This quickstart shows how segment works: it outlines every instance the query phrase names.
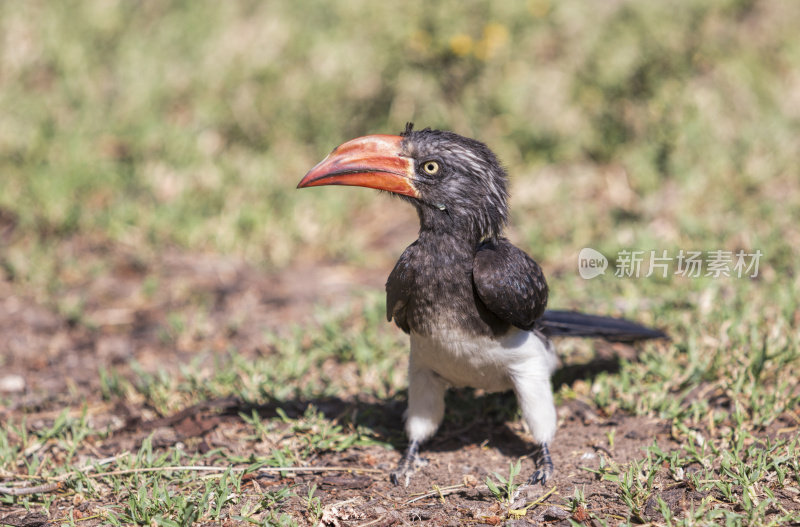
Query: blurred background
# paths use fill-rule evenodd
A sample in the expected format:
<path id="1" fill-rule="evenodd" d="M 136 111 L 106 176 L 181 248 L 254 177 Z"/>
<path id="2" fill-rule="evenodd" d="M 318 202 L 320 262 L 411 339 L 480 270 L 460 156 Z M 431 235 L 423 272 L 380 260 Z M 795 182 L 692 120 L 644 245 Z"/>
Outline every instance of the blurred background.
<path id="1" fill-rule="evenodd" d="M 296 191 L 298 179 L 335 146 L 360 134 L 401 132 L 407 121 L 475 137 L 495 149 L 511 174 L 512 216 L 509 237 L 542 263 L 552 285 L 552 306 L 627 313 L 656 324 L 723 323 L 731 310 L 754 320 L 795 320 L 800 209 L 800 38 L 800 3 L 762 0 L 654 2 L 599 2 L 531 0 L 524 2 L 311 2 L 140 2 L 92 0 L 77 2 L 0 2 L 0 272 L 7 333 L 40 327 L 49 333 L 45 343 L 28 339 L 27 348 L 59 349 L 51 340 L 63 329 L 118 334 L 156 320 L 162 339 L 199 343 L 222 327 L 235 334 L 245 315 L 227 314 L 223 325 L 186 314 L 195 303 L 210 313 L 226 290 L 226 274 L 251 277 L 237 287 L 258 289 L 265 312 L 290 305 L 297 294 L 315 298 L 315 285 L 338 275 L 342 284 L 363 282 L 379 299 L 384 279 L 401 250 L 415 238 L 416 219 L 410 206 L 370 190 L 331 188 Z M 622 249 L 763 251 L 758 279 L 657 277 L 621 280 L 610 273 L 588 282 L 577 275 L 576 257 L 581 247 L 592 247 L 613 258 Z M 13 318 L 27 304 L 49 314 Z M 287 291 L 275 301 L 271 288 Z"/>

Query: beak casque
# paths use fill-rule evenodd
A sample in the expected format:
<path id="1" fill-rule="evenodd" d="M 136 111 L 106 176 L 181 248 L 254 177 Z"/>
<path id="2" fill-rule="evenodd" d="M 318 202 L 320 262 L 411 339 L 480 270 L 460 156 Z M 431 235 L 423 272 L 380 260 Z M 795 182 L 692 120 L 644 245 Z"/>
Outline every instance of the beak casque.
<path id="1" fill-rule="evenodd" d="M 338 185 L 359 186 L 382 190 L 417 198 L 419 194 L 413 183 L 414 175 L 414 163 L 412 159 L 401 155 L 403 137 L 390 135 L 370 135 L 351 140 L 337 147 L 326 158 L 311 169 L 299 183 L 297 188 L 302 188 L 329 185 Z"/>

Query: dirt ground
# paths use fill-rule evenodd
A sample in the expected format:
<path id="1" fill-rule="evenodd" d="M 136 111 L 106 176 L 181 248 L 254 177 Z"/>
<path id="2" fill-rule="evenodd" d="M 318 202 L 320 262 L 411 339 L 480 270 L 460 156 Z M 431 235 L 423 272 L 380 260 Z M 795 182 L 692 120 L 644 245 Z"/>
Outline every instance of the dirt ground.
<path id="1" fill-rule="evenodd" d="M 336 265 L 300 267 L 275 275 L 260 273 L 240 263 L 210 257 L 167 254 L 160 257 L 158 267 L 143 266 L 133 251 L 107 254 L 105 247 L 74 247 L 91 258 L 111 258 L 114 272 L 102 280 L 76 279 L 73 288 L 85 298 L 84 315 L 90 324 L 77 324 L 37 299 L 21 296 L 13 283 L 0 281 L 0 339 L 6 362 L 0 377 L 25 382 L 12 390 L 11 405 L 0 409 L 0 421 L 26 416 L 29 428 L 52 421 L 66 405 L 79 408 L 84 399 L 96 428 L 104 424 L 115 432 L 102 442 L 88 442 L 82 455 L 100 458 L 136 450 L 151 433 L 155 448 L 179 443 L 202 452 L 221 446 L 244 455 L 251 453 L 252 443 L 238 440 L 247 434 L 239 413 L 257 411 L 264 417 L 277 416 L 275 407 L 249 408 L 236 399 L 215 400 L 168 415 L 158 415 L 150 408 L 108 403 L 101 398 L 97 368 L 116 368 L 124 375 L 133 375 L 126 365 L 133 359 L 152 372 L 160 367 L 172 371 L 209 342 L 220 351 L 232 345 L 257 361 L 264 329 L 309 321 L 315 303 L 336 304 L 338 297 L 356 289 L 381 289 L 385 277 L 382 269 L 367 273 Z M 256 492 L 291 483 L 300 497 L 313 483 L 324 508 L 323 525 L 399 525 L 421 521 L 437 525 L 476 524 L 496 525 L 504 521 L 504 510 L 482 483 L 491 472 L 507 473 L 509 461 L 530 452 L 521 423 L 511 418 L 461 409 L 424 449 L 429 462 L 405 488 L 391 486 L 387 475 L 399 459 L 403 444 L 395 439 L 394 451 L 377 446 L 350 448 L 341 453 L 323 453 L 308 464 L 321 467 L 348 466 L 372 471 L 267 474 L 249 479 L 246 484 Z M 602 415 L 577 399 L 559 408 L 559 430 L 551 449 L 557 472 L 547 486 L 524 489 L 519 503 L 556 491 L 511 524 L 569 525 L 570 519 L 592 525 L 589 512 L 623 520 L 630 509 L 622 503 L 615 485 L 584 469 L 598 469 L 602 457 L 620 464 L 642 455 L 642 449 L 656 441 L 663 449 L 675 448 L 670 423 L 626 414 Z M 290 416 L 302 414 L 308 404 L 314 404 L 328 418 L 356 414 L 363 424 L 397 432 L 391 437 L 401 437 L 404 400 L 335 399 L 295 401 L 280 405 Z M 194 309 L 189 299 L 200 295 L 214 305 L 204 338 L 173 343 L 160 337 L 169 312 Z M 656 484 L 662 498 L 677 516 L 705 497 L 682 482 L 670 479 L 664 470 Z M 632 348 L 604 346 L 597 362 L 581 368 L 568 364 L 556 378 L 569 383 L 615 367 L 614 355 L 635 353 Z M 453 393 L 450 406 L 476 408 L 515 404 L 512 394 L 484 396 L 467 391 Z M 0 525 L 44 525 L 46 517 L 11 506 L 0 507 Z M 89 517 L 98 503 L 76 503 L 65 494 L 51 504 L 51 517 L 63 517 L 67 508 Z M 153 273 L 165 285 L 149 298 L 130 296 Z M 301 524 L 307 520 L 306 504 L 294 496 L 281 508 Z M 576 488 L 583 490 L 588 509 L 566 510 L 563 497 L 572 496 Z M 652 497 L 643 508 L 644 519 L 661 520 L 658 503 Z M 783 504 L 791 511 L 800 507 L 788 494 Z M 533 471 L 533 461 L 523 461 L 523 476 Z M 607 433 L 615 428 L 614 448 L 609 448 Z M 228 328 L 231 318 L 239 321 L 235 333 Z M 95 518 L 80 525 L 97 525 L 103 522 Z"/>

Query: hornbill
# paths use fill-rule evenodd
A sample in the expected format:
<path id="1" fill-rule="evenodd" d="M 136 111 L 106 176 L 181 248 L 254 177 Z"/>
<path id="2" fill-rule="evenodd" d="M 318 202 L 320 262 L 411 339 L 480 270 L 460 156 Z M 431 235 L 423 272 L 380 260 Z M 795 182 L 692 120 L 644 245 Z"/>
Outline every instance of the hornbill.
<path id="1" fill-rule="evenodd" d="M 466 386 L 492 391 L 514 390 L 525 420 L 539 448 L 536 469 L 527 483 L 546 482 L 554 470 L 548 447 L 556 432 L 556 414 L 550 378 L 558 362 L 549 336 L 585 336 L 625 342 L 665 336 L 660 331 L 643 327 L 627 320 L 562 311 L 545 310 L 549 290 L 540 265 L 502 236 L 508 215 L 507 174 L 491 150 L 481 142 L 451 132 L 430 129 L 414 130 L 410 122 L 401 135 L 369 135 L 341 144 L 304 176 L 297 188 L 331 185 L 353 185 L 388 191 L 410 202 L 418 212 L 420 227 L 418 239 L 405 250 L 387 280 L 387 318 L 410 335 L 409 388 L 405 428 L 409 439 L 408 449 L 390 479 L 407 484 L 416 467 L 424 462 L 419 456 L 420 444 L 434 434 L 443 418 L 446 388 Z"/>

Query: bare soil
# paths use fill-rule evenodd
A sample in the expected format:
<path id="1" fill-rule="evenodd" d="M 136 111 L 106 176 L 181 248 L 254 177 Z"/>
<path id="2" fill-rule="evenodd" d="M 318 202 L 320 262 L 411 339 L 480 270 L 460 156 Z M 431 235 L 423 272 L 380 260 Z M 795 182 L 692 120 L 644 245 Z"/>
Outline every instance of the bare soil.
<path id="1" fill-rule="evenodd" d="M 11 405 L 0 409 L 0 421 L 25 416 L 30 429 L 51 423 L 64 407 L 86 407 L 96 427 L 105 422 L 114 432 L 108 439 L 87 442 L 79 455 L 96 459 L 138 449 L 145 437 L 152 435 L 155 448 L 182 443 L 185 448 L 205 452 L 221 447 L 242 455 L 267 453 L 269 445 L 254 445 L 239 414 L 255 410 L 265 417 L 276 416 L 276 406 L 248 407 L 236 399 L 215 400 L 168 415 L 159 415 L 151 408 L 109 403 L 101 398 L 97 371 L 101 366 L 133 376 L 127 365 L 134 359 L 147 370 L 175 370 L 202 349 L 224 350 L 231 345 L 258 361 L 264 328 L 282 329 L 290 324 L 308 322 L 315 304 L 335 305 L 355 289 L 382 289 L 386 270 L 365 271 L 338 265 L 297 267 L 277 274 L 262 273 L 238 262 L 201 255 L 165 254 L 148 266 L 131 251 L 115 251 L 111 256 L 103 246 L 73 248 L 88 257 L 111 262 L 112 271 L 99 280 L 77 277 L 69 292 L 80 295 L 84 305 L 81 323 L 58 312 L 56 305 L 24 295 L 13 281 L 0 281 L 0 347 L 3 357 L 1 378 L 22 378 L 25 386 L 10 395 Z M 395 450 L 374 446 L 323 453 L 309 461 L 312 466 L 351 466 L 355 471 L 264 475 L 248 479 L 245 486 L 256 492 L 290 484 L 301 497 L 313 483 L 324 508 L 323 525 L 400 525 L 420 521 L 435 525 L 482 524 L 569 525 L 569 519 L 592 525 L 589 513 L 626 519 L 629 510 L 613 485 L 585 469 L 597 469 L 603 456 L 620 464 L 642 455 L 643 448 L 656 442 L 665 449 L 675 448 L 670 423 L 621 413 L 606 416 L 577 399 L 559 408 L 559 429 L 551 450 L 557 471 L 547 485 L 523 489 L 518 504 L 535 499 L 554 487 L 557 491 L 518 519 L 508 520 L 504 509 L 482 484 L 493 470 L 506 475 L 510 461 L 530 453 L 531 442 L 512 411 L 498 413 L 495 409 L 515 406 L 512 394 L 487 395 L 461 390 L 449 395 L 447 421 L 425 449 L 429 464 L 418 472 L 407 489 L 389 483 L 388 475 L 402 453 L 402 399 L 378 400 L 356 397 L 290 401 L 280 407 L 291 416 L 302 414 L 309 403 L 331 418 L 345 417 L 383 431 Z M 703 496 L 664 472 L 643 510 L 644 520 L 662 520 L 655 496 L 659 495 L 677 515 L 700 502 Z M 616 355 L 633 353 L 632 348 L 604 346 L 598 348 L 598 360 L 586 366 L 566 365 L 557 376 L 557 383 L 570 383 L 616 367 Z M 212 313 L 200 334 L 176 340 L 164 336 L 170 314 L 178 311 L 190 319 L 201 304 Z M 103 503 L 78 502 L 68 493 L 59 493 L 51 505 L 50 518 L 63 518 L 68 511 L 87 518 Z M 0 507 L 0 525 L 45 525 L 47 517 L 12 506 Z M 302 524 L 308 520 L 307 506 L 300 497 L 291 497 L 281 508 Z M 582 489 L 589 509 L 566 510 L 563 497 L 572 496 L 576 488 Z M 160 285 L 149 295 L 140 294 L 143 282 L 155 278 Z M 460 484 L 464 487 L 438 495 L 431 490 Z M 533 460 L 523 461 L 523 476 L 533 472 Z M 783 506 L 796 511 L 799 505 L 788 496 Z M 102 519 L 88 519 L 81 525 L 102 525 Z M 611 450 L 606 436 L 613 428 L 615 441 Z"/>

